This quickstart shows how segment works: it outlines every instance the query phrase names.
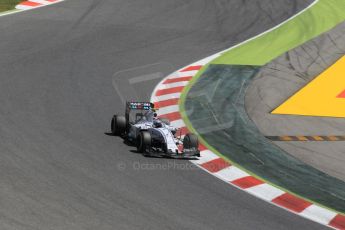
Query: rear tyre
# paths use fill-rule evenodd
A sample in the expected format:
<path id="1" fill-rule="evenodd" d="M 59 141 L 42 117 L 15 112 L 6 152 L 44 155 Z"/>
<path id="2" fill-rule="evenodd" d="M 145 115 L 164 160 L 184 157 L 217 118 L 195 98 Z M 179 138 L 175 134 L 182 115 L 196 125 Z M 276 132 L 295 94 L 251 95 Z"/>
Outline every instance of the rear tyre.
<path id="1" fill-rule="evenodd" d="M 199 145 L 198 141 L 198 137 L 195 134 L 189 133 L 187 134 L 186 135 L 183 140 L 183 145 L 184 149 L 191 149 L 193 148 L 198 149 L 198 145 Z"/>
<path id="2" fill-rule="evenodd" d="M 143 155 L 149 155 L 149 151 L 151 144 L 151 134 L 147 131 L 141 131 L 138 136 L 137 139 L 137 151 L 141 153 L 143 153 Z"/>
<path id="3" fill-rule="evenodd" d="M 111 133 L 114 135 L 121 135 L 125 133 L 126 129 L 126 118 L 123 116 L 114 115 L 111 122 Z"/>

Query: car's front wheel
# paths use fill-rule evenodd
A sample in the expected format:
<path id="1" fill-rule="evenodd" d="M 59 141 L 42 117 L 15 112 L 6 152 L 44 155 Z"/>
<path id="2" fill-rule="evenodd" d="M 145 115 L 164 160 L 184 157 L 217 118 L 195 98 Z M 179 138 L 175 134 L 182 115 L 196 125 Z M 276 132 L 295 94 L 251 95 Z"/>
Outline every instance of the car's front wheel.
<path id="1" fill-rule="evenodd" d="M 183 145 L 184 149 L 191 149 L 193 148 L 198 149 L 198 145 L 199 145 L 198 141 L 198 137 L 195 134 L 189 133 L 187 134 L 186 134 L 183 140 Z"/>
<path id="2" fill-rule="evenodd" d="M 151 134 L 147 131 L 141 131 L 138 136 L 137 139 L 137 151 L 144 154 L 145 155 L 149 155 L 149 151 L 151 144 Z"/>

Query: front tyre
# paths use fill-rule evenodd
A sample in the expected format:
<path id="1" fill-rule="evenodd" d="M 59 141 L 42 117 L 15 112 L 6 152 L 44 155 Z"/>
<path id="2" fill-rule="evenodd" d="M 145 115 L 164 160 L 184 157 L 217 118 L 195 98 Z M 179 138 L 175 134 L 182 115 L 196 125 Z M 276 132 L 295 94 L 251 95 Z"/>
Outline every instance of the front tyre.
<path id="1" fill-rule="evenodd" d="M 189 133 L 187 134 L 186 134 L 183 140 L 183 145 L 184 149 L 191 149 L 195 148 L 197 151 L 199 143 L 198 142 L 198 138 L 195 134 Z"/>
<path id="2" fill-rule="evenodd" d="M 111 121 L 111 133 L 114 135 L 121 135 L 125 133 L 126 129 L 126 118 L 123 116 L 114 115 Z"/>
<path id="3" fill-rule="evenodd" d="M 149 153 L 151 145 L 151 134 L 147 131 L 141 131 L 138 136 L 137 139 L 137 151 L 141 153 L 143 153 L 143 155 L 149 155 Z"/>

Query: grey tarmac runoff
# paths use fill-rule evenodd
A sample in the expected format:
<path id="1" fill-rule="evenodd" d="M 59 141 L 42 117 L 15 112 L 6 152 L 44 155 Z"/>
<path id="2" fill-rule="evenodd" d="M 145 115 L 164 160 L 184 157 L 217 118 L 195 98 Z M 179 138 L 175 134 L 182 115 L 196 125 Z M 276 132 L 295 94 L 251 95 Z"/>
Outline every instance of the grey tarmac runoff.
<path id="1" fill-rule="evenodd" d="M 113 114 L 122 112 L 124 107 L 120 99 L 132 95 L 118 95 L 112 84 L 113 76 L 120 71 L 158 63 L 168 63 L 176 69 L 240 42 L 270 28 L 291 16 L 308 5 L 309 1 L 286 0 L 220 1 L 184 1 L 180 0 L 166 1 L 150 0 L 146 1 L 120 0 L 68 0 L 61 3 L 25 12 L 5 16 L 0 18 L 0 165 L 0 229 L 197 229 L 324 229 L 324 227 L 268 204 L 227 185 L 204 172 L 191 166 L 190 162 L 150 158 L 145 158 L 135 152 L 133 147 L 125 145 L 122 140 L 103 134 L 109 131 L 109 120 Z M 155 79 L 136 86 L 139 93 L 148 97 L 160 79 Z M 171 69 L 167 67 L 159 70 L 167 75 Z"/>

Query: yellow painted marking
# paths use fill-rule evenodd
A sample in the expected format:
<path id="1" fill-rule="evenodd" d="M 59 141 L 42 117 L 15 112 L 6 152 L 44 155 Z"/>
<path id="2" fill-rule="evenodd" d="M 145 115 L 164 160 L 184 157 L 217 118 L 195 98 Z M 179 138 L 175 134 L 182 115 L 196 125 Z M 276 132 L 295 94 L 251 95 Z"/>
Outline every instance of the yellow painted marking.
<path id="1" fill-rule="evenodd" d="M 316 116 L 339 117 L 345 117 L 345 98 L 338 97 L 345 89 L 345 55 L 333 65 L 290 98 L 272 112 L 274 114 L 284 114 L 297 115 Z"/>
<path id="2" fill-rule="evenodd" d="M 315 140 L 319 141 L 323 141 L 324 139 L 322 137 L 318 136 L 312 136 Z"/>
<path id="3" fill-rule="evenodd" d="M 287 136 L 281 136 L 280 139 L 284 141 L 290 141 L 293 139 L 291 137 Z"/>
<path id="4" fill-rule="evenodd" d="M 337 141 L 339 139 L 335 136 L 328 136 L 328 138 L 332 141 Z"/>
<path id="5" fill-rule="evenodd" d="M 300 141 L 308 141 L 308 139 L 304 136 L 297 136 L 297 139 Z"/>

